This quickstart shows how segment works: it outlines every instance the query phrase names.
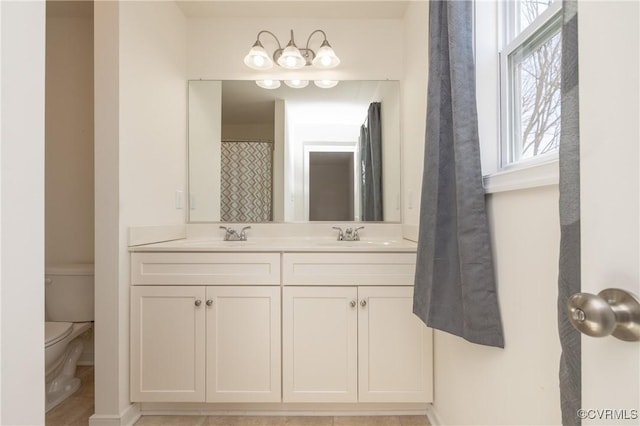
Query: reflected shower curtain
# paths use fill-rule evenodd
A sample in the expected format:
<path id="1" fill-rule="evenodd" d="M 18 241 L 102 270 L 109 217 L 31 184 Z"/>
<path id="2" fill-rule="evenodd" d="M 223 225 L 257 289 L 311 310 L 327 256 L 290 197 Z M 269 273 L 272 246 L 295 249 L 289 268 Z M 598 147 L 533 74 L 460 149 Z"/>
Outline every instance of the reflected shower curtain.
<path id="1" fill-rule="evenodd" d="M 563 8 L 561 79 L 561 127 L 559 160 L 560 182 L 560 217 L 561 233 L 558 286 L 558 326 L 562 351 L 559 372 L 560 394 L 563 425 L 577 425 L 582 424 L 576 413 L 581 406 L 581 334 L 571 326 L 567 317 L 566 302 L 572 294 L 580 292 L 581 287 L 580 214 L 579 112 L 578 49 L 578 25 L 577 2 L 564 0 Z"/>
<path id="2" fill-rule="evenodd" d="M 272 220 L 272 173 L 273 143 L 269 141 L 228 141 L 221 142 L 221 222 L 264 222 Z"/>
<path id="3" fill-rule="evenodd" d="M 413 310 L 428 326 L 460 336 L 471 342 L 498 347 L 504 347 L 503 331 L 497 298 L 492 255 L 481 173 L 475 89 L 475 70 L 472 46 L 472 1 L 433 1 L 429 2 L 429 71 L 425 155 Z"/>
<path id="4" fill-rule="evenodd" d="M 361 221 L 383 221 L 382 188 L 382 140 L 381 117 L 381 102 L 374 102 L 369 105 L 367 119 L 367 123 L 361 126 L 360 135 L 361 188 Z"/>

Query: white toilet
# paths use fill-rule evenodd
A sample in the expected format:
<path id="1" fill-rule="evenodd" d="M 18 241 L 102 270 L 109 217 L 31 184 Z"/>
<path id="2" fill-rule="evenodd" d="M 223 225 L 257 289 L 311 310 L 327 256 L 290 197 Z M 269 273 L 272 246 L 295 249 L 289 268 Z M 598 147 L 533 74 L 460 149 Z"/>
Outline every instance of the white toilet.
<path id="1" fill-rule="evenodd" d="M 79 336 L 91 329 L 94 318 L 94 269 L 92 264 L 54 265 L 45 269 L 45 362 L 46 384 L 46 408 L 47 412 L 59 404 L 78 389 L 80 385 L 80 379 L 75 377 L 76 365 L 83 351 L 83 343 Z"/>

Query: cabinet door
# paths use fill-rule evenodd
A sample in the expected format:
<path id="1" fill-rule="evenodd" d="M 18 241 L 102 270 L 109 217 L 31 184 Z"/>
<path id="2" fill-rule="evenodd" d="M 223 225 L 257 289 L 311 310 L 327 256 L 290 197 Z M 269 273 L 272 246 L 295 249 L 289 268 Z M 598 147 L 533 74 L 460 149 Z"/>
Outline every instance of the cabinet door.
<path id="1" fill-rule="evenodd" d="M 285 287 L 283 293 L 283 400 L 287 402 L 357 402 L 357 289 L 353 287 Z"/>
<path id="2" fill-rule="evenodd" d="M 281 388 L 280 287 L 263 287 L 217 286 L 207 287 L 207 402 L 281 402 Z"/>
<path id="3" fill-rule="evenodd" d="M 428 402 L 432 400 L 432 362 L 431 331 L 412 312 L 412 303 L 413 287 L 404 286 L 400 287 L 359 287 L 358 316 L 359 372 L 359 402 Z"/>
<path id="4" fill-rule="evenodd" d="M 205 395 L 205 318 L 204 287 L 177 286 L 133 286 L 131 292 L 131 402 L 203 402 Z"/>

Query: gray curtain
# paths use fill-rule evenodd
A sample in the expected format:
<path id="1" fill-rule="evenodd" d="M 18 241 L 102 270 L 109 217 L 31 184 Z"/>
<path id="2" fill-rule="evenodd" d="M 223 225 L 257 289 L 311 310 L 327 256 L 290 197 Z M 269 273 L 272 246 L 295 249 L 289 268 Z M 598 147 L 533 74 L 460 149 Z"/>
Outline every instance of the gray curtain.
<path id="1" fill-rule="evenodd" d="M 563 425 L 577 425 L 582 424 L 576 413 L 581 406 L 581 334 L 570 325 L 567 316 L 566 302 L 571 295 L 580 291 L 581 270 L 580 261 L 580 204 L 579 143 L 578 50 L 578 28 L 577 1 L 564 0 L 563 8 L 561 79 L 561 127 L 559 159 L 560 175 L 560 217 L 561 233 L 558 290 L 558 325 L 562 352 L 560 360 L 559 379 Z"/>
<path id="2" fill-rule="evenodd" d="M 435 1 L 431 0 L 429 7 L 429 73 L 425 155 L 413 310 L 428 326 L 460 336 L 471 342 L 504 348 L 503 332 L 496 291 L 492 255 L 480 165 L 475 86 L 475 71 L 472 46 L 472 1 Z"/>
<path id="3" fill-rule="evenodd" d="M 361 184 L 361 220 L 366 221 L 383 221 L 382 186 L 382 139 L 381 116 L 381 102 L 374 102 L 369 105 L 366 125 L 361 125 L 360 140 Z"/>
<path id="4" fill-rule="evenodd" d="M 221 221 L 226 222 L 266 222 L 272 220 L 272 181 L 273 143 L 269 141 L 221 141 Z"/>

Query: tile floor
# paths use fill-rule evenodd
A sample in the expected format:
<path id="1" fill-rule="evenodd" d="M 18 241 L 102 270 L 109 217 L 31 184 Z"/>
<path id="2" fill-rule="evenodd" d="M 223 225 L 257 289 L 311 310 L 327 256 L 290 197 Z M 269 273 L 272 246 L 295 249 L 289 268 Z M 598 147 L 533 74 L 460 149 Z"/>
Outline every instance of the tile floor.
<path id="1" fill-rule="evenodd" d="M 45 426 L 73 426 L 88 425 L 89 418 L 94 412 L 94 366 L 78 366 L 76 372 L 76 376 L 80 378 L 82 383 L 78 391 L 72 395 L 56 407 L 46 414 Z"/>
<path id="2" fill-rule="evenodd" d="M 430 426 L 426 416 L 305 416 L 291 416 L 287 417 L 281 416 L 143 416 L 136 424 L 136 426 Z"/>
<path id="3" fill-rule="evenodd" d="M 430 425 L 426 416 L 334 416 L 267 416 L 144 416 L 136 422 L 136 426 L 426 426 Z M 94 366 L 79 366 L 76 374 L 83 380 L 80 389 L 61 404 L 46 414 L 46 426 L 87 426 L 89 417 L 94 413 Z"/>

